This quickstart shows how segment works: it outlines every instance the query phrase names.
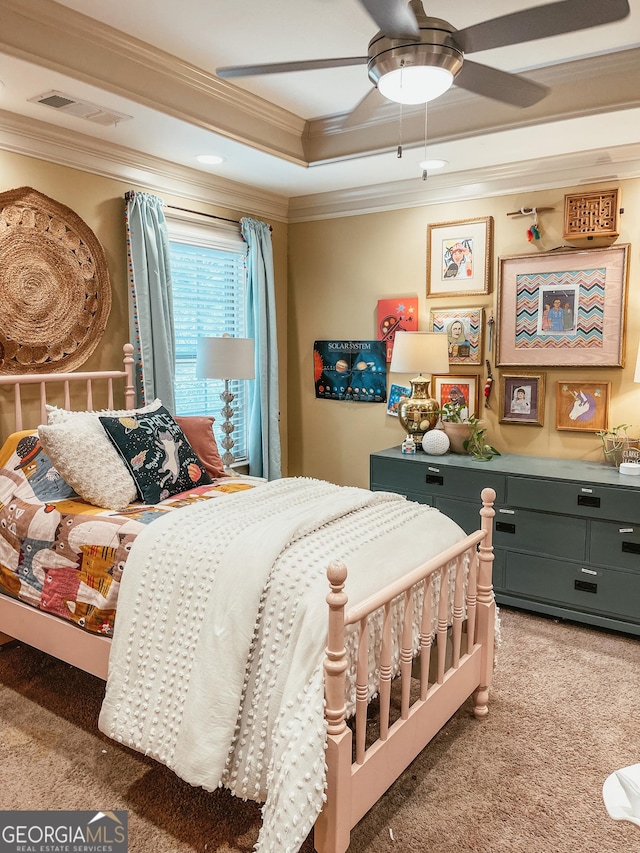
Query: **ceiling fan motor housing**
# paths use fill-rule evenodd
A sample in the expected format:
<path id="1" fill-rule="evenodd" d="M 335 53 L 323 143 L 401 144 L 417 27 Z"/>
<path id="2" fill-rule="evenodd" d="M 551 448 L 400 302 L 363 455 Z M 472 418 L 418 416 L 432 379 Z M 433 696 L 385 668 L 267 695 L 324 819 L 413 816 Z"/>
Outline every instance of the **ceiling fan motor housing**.
<path id="1" fill-rule="evenodd" d="M 368 51 L 368 75 L 375 87 L 383 75 L 403 67 L 422 66 L 435 66 L 450 71 L 454 78 L 461 70 L 464 56 L 461 50 L 456 44 L 452 34 L 457 31 L 447 22 L 440 19 L 421 16 L 418 21 L 420 30 L 419 40 L 391 38 L 379 33 L 370 41 Z"/>

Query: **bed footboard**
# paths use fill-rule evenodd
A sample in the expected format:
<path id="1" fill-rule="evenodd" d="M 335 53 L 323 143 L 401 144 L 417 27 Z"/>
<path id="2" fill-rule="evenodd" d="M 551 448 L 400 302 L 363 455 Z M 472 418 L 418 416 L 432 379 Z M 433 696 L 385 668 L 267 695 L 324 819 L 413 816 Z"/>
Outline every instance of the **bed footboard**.
<path id="1" fill-rule="evenodd" d="M 344 591 L 347 569 L 342 563 L 332 563 L 327 572 L 331 590 L 327 598 L 330 611 L 325 665 L 325 690 L 327 730 L 327 802 L 315 825 L 314 842 L 317 853 L 344 853 L 349 845 L 350 831 L 469 697 L 473 694 L 475 717 L 487 716 L 494 655 L 495 609 L 492 582 L 493 548 L 492 539 L 495 493 L 491 488 L 482 490 L 481 529 L 353 609 L 346 610 L 347 596 Z M 384 614 L 380 654 L 378 738 L 371 744 L 367 743 L 368 697 L 368 619 L 379 610 Z M 394 723 L 390 723 L 392 672 L 391 602 L 403 598 L 402 634 L 399 665 L 400 687 L 400 715 Z M 347 657 L 344 633 L 349 626 L 359 626 L 354 731 L 346 723 L 346 683 Z M 419 665 L 414 665 L 413 631 L 416 590 L 421 604 L 419 636 Z M 441 590 L 449 590 L 449 573 L 455 573 L 453 609 L 447 595 L 440 595 L 432 612 L 432 590 L 439 576 Z M 411 677 L 418 673 L 419 695 L 412 695 Z"/>

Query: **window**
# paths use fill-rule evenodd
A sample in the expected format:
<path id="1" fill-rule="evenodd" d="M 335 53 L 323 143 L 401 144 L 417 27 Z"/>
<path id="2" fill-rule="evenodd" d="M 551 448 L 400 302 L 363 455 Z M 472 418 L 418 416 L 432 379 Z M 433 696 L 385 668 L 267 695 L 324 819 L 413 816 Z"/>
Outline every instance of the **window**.
<path id="1" fill-rule="evenodd" d="M 246 293 L 246 247 L 237 228 L 181 221 L 166 217 L 169 233 L 176 349 L 175 384 L 176 415 L 213 415 L 216 419 L 214 430 L 219 446 L 224 438 L 221 428 L 224 418 L 220 413 L 223 403 L 219 396 L 224 390 L 224 380 L 196 379 L 196 361 L 197 341 L 200 336 L 221 336 L 226 333 L 236 337 L 244 337 L 246 333 L 245 297 Z M 234 427 L 232 452 L 237 459 L 247 458 L 246 425 L 246 381 L 230 381 L 230 390 L 235 396 L 232 406 Z"/>

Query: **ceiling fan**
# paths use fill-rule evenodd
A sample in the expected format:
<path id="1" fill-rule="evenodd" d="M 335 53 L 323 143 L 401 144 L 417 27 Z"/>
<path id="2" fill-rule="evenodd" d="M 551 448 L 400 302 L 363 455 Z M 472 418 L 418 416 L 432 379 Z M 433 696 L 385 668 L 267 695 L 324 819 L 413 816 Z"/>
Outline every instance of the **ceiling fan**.
<path id="1" fill-rule="evenodd" d="M 380 30 L 370 41 L 367 56 L 310 60 L 217 68 L 216 74 L 222 78 L 230 78 L 367 64 L 369 78 L 376 88 L 355 108 L 360 112 L 365 101 L 379 93 L 389 100 L 407 104 L 425 103 L 443 94 L 452 84 L 479 95 L 521 108 L 535 104 L 549 92 L 547 88 L 519 74 L 510 73 L 466 59 L 466 54 L 590 28 L 624 19 L 630 12 L 628 0 L 562 0 L 508 14 L 458 30 L 445 20 L 427 16 L 420 0 L 373 0 L 359 0 Z"/>

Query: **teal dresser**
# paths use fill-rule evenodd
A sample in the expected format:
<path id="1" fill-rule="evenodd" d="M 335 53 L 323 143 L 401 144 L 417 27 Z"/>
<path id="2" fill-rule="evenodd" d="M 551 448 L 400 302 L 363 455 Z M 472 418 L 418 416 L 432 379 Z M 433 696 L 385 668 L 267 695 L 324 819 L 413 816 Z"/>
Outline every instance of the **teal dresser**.
<path id="1" fill-rule="evenodd" d="M 484 462 L 460 455 L 429 456 L 421 452 L 412 457 L 402 455 L 399 446 L 370 455 L 370 488 L 398 492 L 415 501 L 435 506 L 458 523 L 467 533 L 479 527 L 480 492 L 485 486 L 496 490 L 494 587 L 498 603 L 633 634 L 640 635 L 640 477 L 621 475 L 614 466 L 576 460 L 505 454 Z"/>

